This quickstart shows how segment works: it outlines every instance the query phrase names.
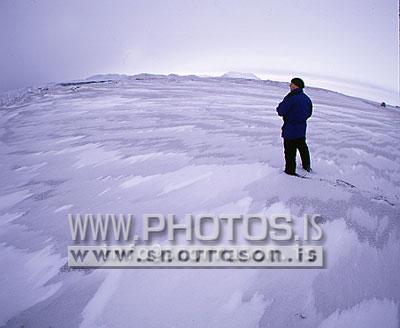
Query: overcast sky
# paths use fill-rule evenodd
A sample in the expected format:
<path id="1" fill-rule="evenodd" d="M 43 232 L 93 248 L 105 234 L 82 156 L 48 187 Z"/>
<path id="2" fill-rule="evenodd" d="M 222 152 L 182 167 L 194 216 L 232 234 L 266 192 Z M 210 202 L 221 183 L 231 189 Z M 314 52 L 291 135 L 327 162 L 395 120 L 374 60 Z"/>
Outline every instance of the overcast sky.
<path id="1" fill-rule="evenodd" d="M 399 53 L 398 0 L 304 0 L 300 1 L 290 0 L 191 0 L 126 0 L 0 0 L 0 91 L 26 86 L 82 78 L 101 73 L 117 73 L 134 74 L 144 72 L 150 73 L 203 74 L 217 75 L 229 71 L 251 72 L 261 77 L 285 81 L 294 76 L 303 77 L 308 85 L 329 88 L 349 94 L 399 105 Z"/>

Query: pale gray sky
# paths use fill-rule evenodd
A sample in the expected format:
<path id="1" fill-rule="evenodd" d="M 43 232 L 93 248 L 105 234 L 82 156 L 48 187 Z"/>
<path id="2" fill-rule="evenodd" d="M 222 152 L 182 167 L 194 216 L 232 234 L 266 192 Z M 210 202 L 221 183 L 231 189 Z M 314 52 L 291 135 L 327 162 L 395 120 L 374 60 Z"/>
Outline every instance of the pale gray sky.
<path id="1" fill-rule="evenodd" d="M 293 76 L 304 77 L 307 84 L 332 89 L 349 94 L 399 105 L 399 53 L 398 0 L 340 0 L 332 1 L 310 0 L 245 0 L 158 0 L 123 1 L 117 0 L 0 0 L 0 91 L 47 82 L 81 78 L 100 73 L 117 73 L 134 74 L 143 72 L 169 74 L 221 74 L 227 71 L 238 71 L 251 72 L 263 78 L 286 80 Z"/>

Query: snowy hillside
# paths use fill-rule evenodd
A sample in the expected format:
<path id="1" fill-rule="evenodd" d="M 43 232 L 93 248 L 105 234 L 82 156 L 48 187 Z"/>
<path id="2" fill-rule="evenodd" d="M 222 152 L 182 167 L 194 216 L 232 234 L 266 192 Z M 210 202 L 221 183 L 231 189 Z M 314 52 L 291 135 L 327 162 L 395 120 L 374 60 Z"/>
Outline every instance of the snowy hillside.
<path id="1" fill-rule="evenodd" d="M 400 294 L 400 134 L 400 113 L 395 109 L 321 89 L 304 89 L 314 102 L 314 114 L 308 124 L 308 140 L 314 174 L 311 180 L 283 175 L 283 153 L 280 135 L 281 120 L 274 109 L 288 91 L 288 84 L 261 80 L 142 75 L 115 79 L 102 76 L 100 83 L 56 84 L 0 95 L 0 266 L 0 327 L 196 327 L 398 327 Z M 326 267 L 321 269 L 171 269 L 69 270 L 66 266 L 67 246 L 72 244 L 66 217 L 68 213 L 143 213 L 156 212 L 177 214 L 206 212 L 215 213 L 291 213 L 295 219 L 306 213 L 321 213 L 325 238 Z"/>
<path id="2" fill-rule="evenodd" d="M 231 71 L 222 75 L 221 77 L 226 78 L 234 78 L 247 79 L 260 80 L 255 74 L 251 73 L 247 73 Z"/>

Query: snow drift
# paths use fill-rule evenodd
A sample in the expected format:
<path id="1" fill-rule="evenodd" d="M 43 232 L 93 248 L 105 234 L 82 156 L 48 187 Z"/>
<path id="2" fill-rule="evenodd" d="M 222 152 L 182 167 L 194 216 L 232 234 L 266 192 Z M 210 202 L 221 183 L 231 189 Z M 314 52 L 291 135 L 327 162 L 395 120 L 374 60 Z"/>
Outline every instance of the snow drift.
<path id="1" fill-rule="evenodd" d="M 275 107 L 287 92 L 287 84 L 270 81 L 170 75 L 160 76 L 142 74 L 128 77 L 100 76 L 101 83 L 52 84 L 1 95 L 0 105 L 0 155 L 1 161 L 0 208 L 0 284 L 0 325 L 11 327 L 275 327 L 349 327 L 397 327 L 399 323 L 400 277 L 399 209 L 400 163 L 399 135 L 400 113 L 390 107 L 324 90 L 308 88 L 304 90 L 314 101 L 314 114 L 308 124 L 308 139 L 315 176 L 310 181 L 282 175 L 283 158 L 280 134 L 281 119 L 276 115 Z M 71 244 L 66 213 L 145 213 L 149 211 L 180 214 L 201 212 L 288 213 L 298 219 L 305 213 L 320 213 L 324 220 L 326 268 L 309 270 L 293 269 L 268 270 L 260 269 L 234 270 L 69 270 L 65 267 L 67 246 Z"/>

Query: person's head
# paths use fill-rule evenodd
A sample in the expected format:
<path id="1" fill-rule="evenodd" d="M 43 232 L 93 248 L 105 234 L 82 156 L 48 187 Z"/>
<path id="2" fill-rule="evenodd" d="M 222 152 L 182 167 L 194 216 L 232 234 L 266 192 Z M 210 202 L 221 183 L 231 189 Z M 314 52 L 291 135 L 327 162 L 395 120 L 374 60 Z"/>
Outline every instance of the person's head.
<path id="1" fill-rule="evenodd" d="M 303 89 L 305 86 L 304 81 L 301 79 L 296 77 L 292 79 L 290 84 L 289 86 L 291 91 L 292 91 L 299 88 Z"/>

